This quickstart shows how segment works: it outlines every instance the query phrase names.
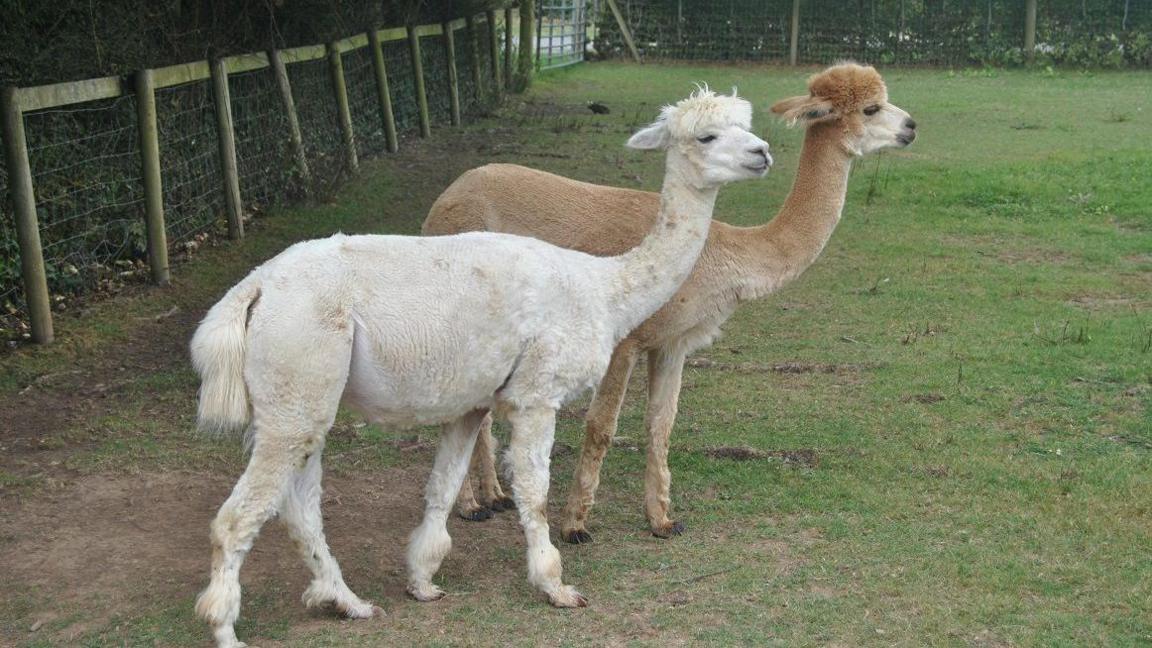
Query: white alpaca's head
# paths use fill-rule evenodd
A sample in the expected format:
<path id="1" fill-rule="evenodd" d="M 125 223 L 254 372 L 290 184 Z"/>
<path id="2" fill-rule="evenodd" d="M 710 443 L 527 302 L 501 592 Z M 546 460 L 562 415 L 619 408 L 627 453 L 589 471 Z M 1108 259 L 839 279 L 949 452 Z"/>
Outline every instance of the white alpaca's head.
<path id="1" fill-rule="evenodd" d="M 916 138 L 916 125 L 907 112 L 889 102 L 885 82 L 873 67 L 847 62 L 832 66 L 810 78 L 808 83 L 809 95 L 780 100 L 770 108 L 773 112 L 782 116 L 792 124 L 802 122 L 809 126 L 817 124 L 840 124 L 843 148 L 852 155 L 862 155 L 886 148 L 907 146 Z"/>
<path id="2" fill-rule="evenodd" d="M 769 153 L 769 144 L 750 132 L 752 111 L 752 104 L 737 96 L 716 94 L 704 86 L 675 105 L 665 106 L 656 122 L 634 134 L 628 141 L 627 147 L 648 150 L 669 150 L 670 162 L 681 158 L 687 162 L 692 176 L 701 187 L 714 187 L 733 181 L 760 177 L 766 174 L 773 161 Z"/>

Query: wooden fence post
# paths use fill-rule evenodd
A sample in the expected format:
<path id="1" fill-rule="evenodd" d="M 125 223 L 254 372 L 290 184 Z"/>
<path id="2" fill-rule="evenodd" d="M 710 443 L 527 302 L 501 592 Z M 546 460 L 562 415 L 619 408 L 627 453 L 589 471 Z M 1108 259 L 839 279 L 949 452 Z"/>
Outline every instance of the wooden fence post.
<path id="1" fill-rule="evenodd" d="M 521 0 L 519 8 L 520 31 L 519 40 L 519 53 L 518 71 L 521 85 L 525 90 L 531 86 L 534 69 L 534 63 L 533 50 L 535 22 L 535 0 Z"/>
<path id="2" fill-rule="evenodd" d="M 468 53 L 471 69 L 472 82 L 475 89 L 475 93 L 478 99 L 484 94 L 482 82 L 483 73 L 480 67 L 478 33 L 474 16 L 466 16 L 466 32 L 468 36 L 469 44 Z"/>
<path id="3" fill-rule="evenodd" d="M 147 250 L 152 279 L 157 285 L 167 285 L 170 280 L 163 203 L 158 131 L 153 74 L 151 69 L 137 71 L 134 77 L 134 87 L 137 111 L 137 120 L 142 168 L 142 175 L 145 199 L 145 222 L 147 238 Z"/>
<path id="4" fill-rule="evenodd" d="M 497 13 L 493 10 L 486 11 L 487 28 L 490 51 L 491 79 L 492 78 L 494 95 L 495 93 L 498 97 L 501 93 L 502 85 L 500 58 L 500 49 L 497 26 Z"/>
<path id="5" fill-rule="evenodd" d="M 1034 58 L 1037 5 L 1037 0 L 1026 0 L 1025 40 L 1024 47 L 1027 59 L 1030 61 Z"/>
<path id="6" fill-rule="evenodd" d="M 302 182 L 306 196 L 311 196 L 311 177 L 303 142 L 299 120 L 286 68 L 278 50 L 272 49 L 267 53 L 271 69 L 280 95 L 281 103 L 287 118 L 289 129 L 289 140 L 298 174 Z"/>
<path id="7" fill-rule="evenodd" d="M 641 59 L 630 30 L 623 16 L 614 0 L 606 0 L 607 3 L 615 19 L 627 46 L 635 62 L 640 63 Z"/>
<path id="8" fill-rule="evenodd" d="M 542 63 L 541 59 L 542 53 L 542 47 L 543 19 L 544 11 L 539 11 L 536 15 L 535 42 L 535 69 L 540 71 Z M 552 44 L 549 40 L 549 51 L 551 54 Z"/>
<path id="9" fill-rule="evenodd" d="M 425 89 L 419 35 L 415 25 L 408 25 L 407 30 L 411 62 L 413 70 L 414 88 L 418 105 L 420 136 L 425 139 L 431 136 L 428 104 Z"/>
<path id="10" fill-rule="evenodd" d="M 800 0 L 793 0 L 791 20 L 790 47 L 790 65 L 796 66 L 798 61 L 798 44 L 799 28 L 800 6 Z"/>
<path id="11" fill-rule="evenodd" d="M 461 113 L 459 91 L 459 84 L 456 61 L 456 56 L 454 32 L 451 21 L 444 21 L 442 25 L 443 37 L 448 75 L 448 84 L 451 126 L 461 126 Z"/>
<path id="12" fill-rule="evenodd" d="M 512 7 L 507 7 L 504 12 L 505 28 L 505 38 L 503 64 L 505 89 L 509 91 L 513 89 L 514 76 L 513 61 L 514 40 L 513 33 L 514 11 Z"/>
<path id="13" fill-rule="evenodd" d="M 337 43 L 333 42 L 326 45 L 330 76 L 337 105 L 339 123 L 344 145 L 346 166 L 351 173 L 358 173 L 358 160 L 347 91 L 343 70 L 341 54 Z"/>
<path id="14" fill-rule="evenodd" d="M 369 44 L 372 51 L 372 60 L 374 69 L 381 115 L 385 132 L 388 152 L 395 153 L 398 149 L 398 142 L 394 115 L 390 93 L 385 62 L 378 30 L 374 28 L 369 30 L 368 35 Z"/>
<path id="15" fill-rule="evenodd" d="M 228 215 L 229 238 L 238 239 L 244 237 L 242 214 L 242 206 L 240 193 L 233 124 L 230 106 L 230 96 L 227 71 L 224 59 L 214 59 L 210 64 L 213 86 L 219 150 L 224 181 L 224 190 Z"/>
<path id="16" fill-rule="evenodd" d="M 54 340 L 54 334 L 48 287 L 39 230 L 34 191 L 23 123 L 23 115 L 17 88 L 5 87 L 0 92 L 0 131 L 2 131 L 10 192 L 13 200 L 25 300 L 30 320 L 32 341 L 46 345 Z"/>

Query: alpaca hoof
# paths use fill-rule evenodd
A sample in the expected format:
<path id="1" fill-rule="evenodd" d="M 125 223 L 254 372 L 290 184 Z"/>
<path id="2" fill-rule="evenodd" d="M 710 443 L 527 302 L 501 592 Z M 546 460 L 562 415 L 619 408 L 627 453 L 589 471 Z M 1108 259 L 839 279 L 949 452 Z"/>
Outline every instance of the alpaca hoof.
<path id="1" fill-rule="evenodd" d="M 373 617 L 378 612 L 381 616 L 385 615 L 383 609 L 369 602 L 363 601 L 352 603 L 336 603 L 334 607 L 344 616 L 351 619 L 365 619 Z"/>
<path id="2" fill-rule="evenodd" d="M 652 534 L 657 537 L 665 539 L 681 535 L 685 532 L 686 528 L 680 521 L 673 521 L 665 525 L 652 529 Z"/>
<path id="3" fill-rule="evenodd" d="M 408 594 L 418 601 L 423 602 L 430 602 L 442 599 L 446 594 L 443 590 L 429 583 L 422 585 L 410 584 L 407 588 Z"/>
<path id="4" fill-rule="evenodd" d="M 498 498 L 494 498 L 488 506 L 492 510 L 497 512 L 506 511 L 511 511 L 516 510 L 516 505 L 514 500 L 509 497 L 500 497 Z"/>
<path id="5" fill-rule="evenodd" d="M 231 625 L 215 627 L 213 632 L 217 648 L 248 648 L 248 644 L 238 640 Z"/>
<path id="6" fill-rule="evenodd" d="M 561 608 L 567 608 L 588 607 L 588 599 L 571 586 L 564 586 L 555 592 L 548 595 L 549 601 L 554 607 Z"/>
<path id="7" fill-rule="evenodd" d="M 571 544 L 584 544 L 591 543 L 593 539 L 591 535 L 586 531 L 581 529 L 565 531 L 564 536 L 564 540 Z"/>
<path id="8" fill-rule="evenodd" d="M 488 520 L 493 516 L 493 511 L 483 507 L 480 507 L 469 511 L 458 512 L 461 517 L 466 520 L 476 522 Z"/>

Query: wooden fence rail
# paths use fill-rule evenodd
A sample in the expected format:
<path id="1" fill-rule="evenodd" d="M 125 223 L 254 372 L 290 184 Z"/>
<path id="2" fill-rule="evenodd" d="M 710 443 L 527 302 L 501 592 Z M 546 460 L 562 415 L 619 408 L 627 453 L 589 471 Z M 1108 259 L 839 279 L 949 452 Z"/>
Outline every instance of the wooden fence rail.
<path id="1" fill-rule="evenodd" d="M 287 68 L 296 63 L 326 59 L 334 111 L 342 141 L 343 169 L 352 174 L 358 170 L 358 150 L 349 103 L 349 79 L 345 76 L 343 56 L 368 47 L 379 112 L 387 152 L 398 150 L 397 124 L 382 45 L 395 41 L 408 41 L 421 137 L 431 136 L 431 126 L 420 37 L 441 36 L 446 58 L 451 124 L 461 123 L 461 105 L 454 32 L 466 28 L 472 86 L 477 97 L 498 97 L 510 76 L 511 52 L 505 52 L 502 71 L 497 20 L 499 13 L 490 11 L 440 24 L 373 30 L 331 43 L 235 56 L 138 71 L 127 83 L 118 76 L 21 88 L 3 88 L 0 94 L 0 124 L 18 240 L 24 298 L 33 342 L 48 343 L 54 339 L 51 302 L 24 122 L 25 115 L 41 110 L 135 95 L 135 113 L 147 254 L 153 283 L 164 284 L 169 281 L 168 249 L 161 156 L 162 143 L 157 123 L 156 90 L 203 82 L 211 87 L 221 186 L 230 238 L 240 239 L 244 236 L 243 207 L 229 76 L 268 68 L 286 126 L 289 156 L 285 162 L 307 188 L 312 174 Z M 481 23 L 489 40 L 490 74 L 481 74 L 478 37 Z M 506 48 L 512 46 L 511 26 L 505 22 Z M 513 15 L 510 10 L 502 14 L 506 20 Z"/>

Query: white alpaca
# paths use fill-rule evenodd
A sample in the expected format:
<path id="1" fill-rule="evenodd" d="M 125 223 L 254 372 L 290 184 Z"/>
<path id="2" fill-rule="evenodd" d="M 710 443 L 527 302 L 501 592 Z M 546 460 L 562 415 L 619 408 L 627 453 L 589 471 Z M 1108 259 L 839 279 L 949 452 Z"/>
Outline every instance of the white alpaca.
<path id="1" fill-rule="evenodd" d="M 508 456 L 514 474 L 512 488 L 526 537 L 528 577 L 558 607 L 584 606 L 587 599 L 562 582 L 559 553 L 551 543 L 545 514 L 556 409 L 565 401 L 595 386 L 604 373 L 615 344 L 662 305 L 688 275 L 703 246 L 719 185 L 764 175 L 770 163 L 766 143 L 750 133 L 751 105 L 739 98 L 704 90 L 662 111 L 659 121 L 635 134 L 628 143 L 632 148 L 668 150 L 659 219 L 641 245 L 619 257 L 596 257 L 513 235 L 478 233 L 436 238 L 343 235 L 296 244 L 252 272 L 211 309 L 192 340 L 192 359 L 202 379 L 199 414 L 201 425 L 236 428 L 249 424 L 250 464 L 212 523 L 213 560 L 211 581 L 197 602 L 197 613 L 213 625 L 218 646 L 239 646 L 233 627 L 240 610 L 239 569 L 263 522 L 280 513 L 314 577 L 303 598 L 307 605 L 331 604 L 349 617 L 370 617 L 374 607 L 348 589 L 324 539 L 320 509 L 320 460 L 326 434 L 342 401 L 381 424 L 408 425 L 447 422 L 426 492 L 425 518 L 409 539 L 409 593 L 423 601 L 444 595 L 431 580 L 452 545 L 445 523 L 464 477 L 480 423 L 490 410 L 509 419 L 513 429 Z"/>

